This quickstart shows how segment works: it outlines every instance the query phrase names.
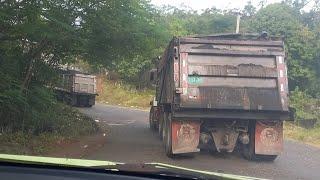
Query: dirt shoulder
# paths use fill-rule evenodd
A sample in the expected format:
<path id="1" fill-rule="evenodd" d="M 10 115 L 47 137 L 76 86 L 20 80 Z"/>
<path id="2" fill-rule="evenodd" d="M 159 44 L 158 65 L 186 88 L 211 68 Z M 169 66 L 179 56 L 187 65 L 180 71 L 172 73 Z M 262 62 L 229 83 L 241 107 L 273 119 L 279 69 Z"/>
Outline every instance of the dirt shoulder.
<path id="1" fill-rule="evenodd" d="M 89 154 L 93 153 L 104 146 L 107 142 L 108 139 L 110 135 L 110 128 L 107 124 L 100 121 L 96 119 L 92 118 L 92 119 L 98 127 L 99 129 L 97 132 L 90 135 L 81 136 L 76 138 L 71 139 L 73 140 L 58 141 L 52 146 L 52 150 L 48 151 L 45 155 L 46 156 L 53 157 L 57 157 L 78 158 L 82 158 Z"/>
<path id="2" fill-rule="evenodd" d="M 107 141 L 107 138 L 105 133 L 99 132 L 99 133 L 89 136 L 82 137 L 76 140 L 68 141 L 64 141 L 58 142 L 54 145 L 55 147 L 54 149 L 45 154 L 45 156 L 54 157 L 74 158 L 78 158 L 78 159 L 82 158 L 88 154 L 89 154 L 96 151 L 100 148 L 104 146 Z"/>

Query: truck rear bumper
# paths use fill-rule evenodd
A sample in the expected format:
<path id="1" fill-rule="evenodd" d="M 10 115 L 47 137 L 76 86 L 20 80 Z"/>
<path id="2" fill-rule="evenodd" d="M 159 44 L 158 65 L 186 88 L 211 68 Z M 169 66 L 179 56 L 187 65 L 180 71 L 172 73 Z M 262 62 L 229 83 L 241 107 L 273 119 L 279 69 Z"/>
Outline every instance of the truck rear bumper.
<path id="1" fill-rule="evenodd" d="M 232 110 L 219 110 L 197 109 L 193 109 L 186 108 L 182 109 L 176 110 L 173 112 L 173 116 L 175 119 L 184 120 L 184 119 L 188 120 L 192 119 L 193 120 L 214 119 L 237 119 L 242 120 L 240 119 L 249 120 L 278 120 L 282 121 L 287 120 L 292 120 L 291 116 L 289 111 L 254 111 Z"/>

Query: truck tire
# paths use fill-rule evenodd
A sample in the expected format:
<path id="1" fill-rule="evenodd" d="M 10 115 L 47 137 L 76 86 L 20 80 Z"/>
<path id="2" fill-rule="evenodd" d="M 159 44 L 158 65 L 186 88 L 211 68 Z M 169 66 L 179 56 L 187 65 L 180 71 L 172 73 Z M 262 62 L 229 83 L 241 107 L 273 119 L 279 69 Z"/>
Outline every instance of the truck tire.
<path id="1" fill-rule="evenodd" d="M 69 97 L 69 104 L 72 106 L 78 106 L 78 102 L 79 103 L 77 95 L 71 94 Z"/>
<path id="2" fill-rule="evenodd" d="M 149 117 L 149 127 L 152 131 L 156 131 L 157 129 L 156 125 L 157 127 L 157 125 L 154 121 L 154 108 L 152 107 L 150 108 Z"/>
<path id="3" fill-rule="evenodd" d="M 243 155 L 245 159 L 252 161 L 274 161 L 277 157 L 277 155 L 263 155 L 255 154 L 255 124 L 256 122 L 252 123 L 250 123 L 249 128 L 249 137 L 250 139 L 249 144 L 245 145 L 243 145 L 242 152 Z"/>
<path id="4" fill-rule="evenodd" d="M 163 141 L 163 142 L 165 146 L 166 138 L 166 133 L 167 123 L 166 118 L 168 115 L 167 114 L 169 113 L 165 112 L 163 116 L 162 132 L 162 134 L 161 132 L 162 136 L 161 138 Z"/>
<path id="5" fill-rule="evenodd" d="M 174 156 L 173 152 L 172 151 L 172 122 L 171 113 L 165 113 L 164 119 L 165 125 L 164 130 L 165 128 L 164 142 L 166 155 L 170 158 L 173 158 Z"/>
<path id="6" fill-rule="evenodd" d="M 163 140 L 163 111 L 162 113 L 161 111 L 159 120 L 158 125 L 158 133 L 160 140 Z"/>
<path id="7" fill-rule="evenodd" d="M 158 131 L 158 135 L 160 139 L 161 141 L 162 139 L 162 134 L 163 126 L 162 128 L 163 124 L 162 126 L 162 121 L 159 122 Z"/>
<path id="8" fill-rule="evenodd" d="M 94 95 L 90 95 L 89 97 L 88 95 L 87 106 L 85 107 L 93 107 L 91 106 L 95 105 L 95 96 Z"/>
<path id="9" fill-rule="evenodd" d="M 86 102 L 85 103 L 85 107 L 92 107 L 92 104 L 90 102 L 92 97 L 91 96 L 87 96 Z"/>

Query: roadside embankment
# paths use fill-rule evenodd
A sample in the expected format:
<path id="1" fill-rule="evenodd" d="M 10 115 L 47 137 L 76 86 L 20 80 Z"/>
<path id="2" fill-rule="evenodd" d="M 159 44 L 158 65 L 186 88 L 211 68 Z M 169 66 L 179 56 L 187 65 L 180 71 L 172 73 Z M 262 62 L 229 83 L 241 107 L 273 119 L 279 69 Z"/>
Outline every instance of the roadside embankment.
<path id="1" fill-rule="evenodd" d="M 60 108 L 55 109 L 57 117 L 51 117 L 54 121 L 54 125 L 47 126 L 49 129 L 43 128 L 41 132 L 33 131 L 26 129 L 24 130 L 14 131 L 14 129 L 8 130 L 3 130 L 0 135 L 0 153 L 16 154 L 33 155 L 47 155 L 48 153 L 57 152 L 64 149 L 68 144 L 73 144 L 78 142 L 85 137 L 95 135 L 99 132 L 99 127 L 93 119 L 86 116 L 81 113 L 75 109 L 62 104 L 57 104 Z M 42 125 L 50 125 L 45 123 Z M 47 122 L 47 120 L 42 120 Z"/>
<path id="2" fill-rule="evenodd" d="M 315 146 L 320 147 L 320 127 L 317 127 L 309 129 L 303 128 L 295 125 L 291 123 L 286 122 L 284 125 L 284 137 L 287 139 L 291 139 L 305 143 L 311 145 Z"/>
<path id="3" fill-rule="evenodd" d="M 154 95 L 154 91 L 149 89 L 138 90 L 131 86 L 120 82 L 114 81 L 105 81 L 103 85 L 103 91 L 97 97 L 97 101 L 101 103 L 113 105 L 123 106 L 128 107 L 142 109 L 149 109 L 150 105 L 150 101 L 151 101 Z"/>

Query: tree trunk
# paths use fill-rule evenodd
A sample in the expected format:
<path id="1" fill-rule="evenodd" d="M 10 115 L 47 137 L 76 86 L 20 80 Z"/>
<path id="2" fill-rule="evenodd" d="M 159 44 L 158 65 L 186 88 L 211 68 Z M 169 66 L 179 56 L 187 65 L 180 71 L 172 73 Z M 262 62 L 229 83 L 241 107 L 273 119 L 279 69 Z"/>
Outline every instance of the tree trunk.
<path id="1" fill-rule="evenodd" d="M 26 59 L 30 61 L 29 62 L 26 72 L 26 74 L 22 83 L 21 88 L 22 91 L 26 90 L 28 87 L 32 77 L 34 66 L 35 63 L 38 58 L 40 58 L 42 52 L 46 46 L 48 42 L 46 38 L 45 38 L 32 50 L 31 51 L 27 56 Z"/>

